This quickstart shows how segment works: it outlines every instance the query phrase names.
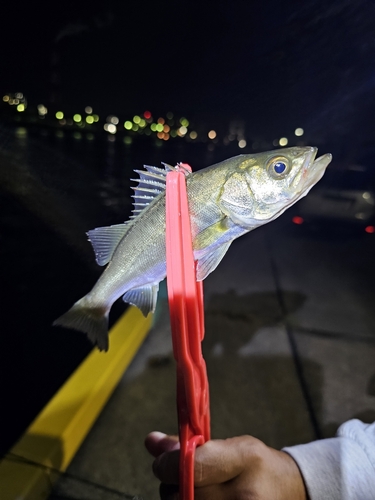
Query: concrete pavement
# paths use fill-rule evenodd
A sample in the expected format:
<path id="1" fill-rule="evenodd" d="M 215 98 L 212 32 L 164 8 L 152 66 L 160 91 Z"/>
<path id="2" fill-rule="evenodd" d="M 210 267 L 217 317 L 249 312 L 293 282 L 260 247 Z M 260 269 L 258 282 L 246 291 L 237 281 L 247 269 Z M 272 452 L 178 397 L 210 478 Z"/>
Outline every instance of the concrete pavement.
<path id="1" fill-rule="evenodd" d="M 355 416 L 369 422 L 375 420 L 375 277 L 373 261 L 375 238 L 330 239 L 314 238 L 291 231 L 287 213 L 283 218 L 234 242 L 220 266 L 205 282 L 206 334 L 203 347 L 209 375 L 213 439 L 249 433 L 277 448 L 333 435 L 341 423 Z M 148 432 L 155 430 L 171 433 L 177 433 L 175 401 L 175 368 L 172 353 L 166 297 L 159 299 L 158 320 L 69 468 L 69 473 L 126 494 L 120 498 L 132 498 L 137 495 L 146 500 L 158 499 L 158 482 L 151 473 L 151 460 L 143 446 L 143 439 Z M 116 493 L 63 476 L 50 499 L 65 495 L 93 500 L 119 498 Z"/>

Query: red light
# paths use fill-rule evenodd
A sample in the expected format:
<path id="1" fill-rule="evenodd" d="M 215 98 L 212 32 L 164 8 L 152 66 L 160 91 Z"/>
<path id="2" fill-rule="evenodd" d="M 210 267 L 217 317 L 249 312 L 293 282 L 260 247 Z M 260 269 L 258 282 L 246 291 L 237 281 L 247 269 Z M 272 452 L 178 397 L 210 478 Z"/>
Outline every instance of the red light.
<path id="1" fill-rule="evenodd" d="M 292 222 L 298 225 L 299 225 L 303 224 L 304 220 L 302 217 L 298 216 L 295 216 L 292 218 Z"/>
<path id="2" fill-rule="evenodd" d="M 371 234 L 375 233 L 375 226 L 367 226 L 365 229 L 366 232 L 370 234 Z"/>
<path id="3" fill-rule="evenodd" d="M 151 116 L 152 116 L 150 111 L 145 111 L 144 114 L 144 118 L 147 120 L 151 118 Z"/>

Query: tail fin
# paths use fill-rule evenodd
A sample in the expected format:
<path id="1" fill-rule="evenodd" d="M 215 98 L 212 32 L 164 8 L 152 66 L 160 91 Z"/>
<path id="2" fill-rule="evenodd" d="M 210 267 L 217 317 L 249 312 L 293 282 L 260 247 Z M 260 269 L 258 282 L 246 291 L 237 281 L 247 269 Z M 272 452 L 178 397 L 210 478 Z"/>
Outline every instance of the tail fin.
<path id="1" fill-rule="evenodd" d="M 62 326 L 84 332 L 92 342 L 98 346 L 99 350 L 108 351 L 108 311 L 101 307 L 89 307 L 86 302 L 85 297 L 84 297 L 74 304 L 72 308 L 63 315 L 54 321 L 53 325 Z"/>

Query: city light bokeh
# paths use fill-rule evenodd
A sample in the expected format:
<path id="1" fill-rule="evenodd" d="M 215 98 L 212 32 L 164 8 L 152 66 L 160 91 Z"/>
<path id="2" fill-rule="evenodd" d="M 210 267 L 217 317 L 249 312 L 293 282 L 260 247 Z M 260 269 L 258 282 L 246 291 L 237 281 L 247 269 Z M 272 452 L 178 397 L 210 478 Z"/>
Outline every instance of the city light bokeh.
<path id="1" fill-rule="evenodd" d="M 196 143 L 206 143 L 209 150 L 220 145 L 225 146 L 236 145 L 238 149 L 255 151 L 287 146 L 291 141 L 291 145 L 304 145 L 301 139 L 305 134 L 303 127 L 295 127 L 293 136 L 298 143 L 284 136 L 276 139 L 261 137 L 252 137 L 246 130 L 245 121 L 233 119 L 226 124 L 218 123 L 212 128 L 213 123 L 208 123 L 203 119 L 193 120 L 169 111 L 164 114 L 154 114 L 148 109 L 126 116 L 121 113 L 107 114 L 104 120 L 97 114 L 92 106 L 85 106 L 75 112 L 67 112 L 61 108 L 55 109 L 48 107 L 43 103 L 30 105 L 23 92 L 14 92 L 3 95 L 0 104 L 0 111 L 6 118 L 20 123 L 21 116 L 23 125 L 40 123 L 43 127 L 59 128 L 55 135 L 60 138 L 64 137 L 64 130 L 71 130 L 74 138 L 79 140 L 86 136 L 88 140 L 93 140 L 100 133 L 108 133 L 108 140 L 114 141 L 117 135 L 124 135 L 123 140 L 124 144 L 131 145 L 136 136 L 145 136 L 155 140 L 157 144 L 171 140 L 184 140 Z"/>

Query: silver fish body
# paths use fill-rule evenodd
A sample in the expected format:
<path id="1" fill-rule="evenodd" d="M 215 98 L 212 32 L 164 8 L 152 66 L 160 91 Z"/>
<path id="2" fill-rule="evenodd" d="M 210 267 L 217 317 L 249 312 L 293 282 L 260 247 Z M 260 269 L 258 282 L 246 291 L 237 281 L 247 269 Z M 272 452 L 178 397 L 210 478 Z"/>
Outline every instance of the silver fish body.
<path id="1" fill-rule="evenodd" d="M 294 147 L 251 155 L 240 155 L 186 176 L 186 181 L 194 254 L 197 264 L 197 280 L 203 280 L 216 268 L 234 239 L 276 218 L 308 192 L 322 176 L 332 157 L 327 154 L 315 160 L 317 148 L 307 147 Z M 166 275 L 165 220 L 165 181 L 167 170 L 155 167 L 145 167 L 146 171 L 137 171 L 140 175 L 139 185 L 135 189 L 135 213 L 129 222 L 105 228 L 97 228 L 88 233 L 96 254 L 97 262 L 101 265 L 109 263 L 92 290 L 54 323 L 85 332 L 100 349 L 108 350 L 108 338 L 107 327 L 109 311 L 114 301 L 123 295 L 123 300 L 139 307 L 145 316 L 155 309 L 159 283 Z"/>

